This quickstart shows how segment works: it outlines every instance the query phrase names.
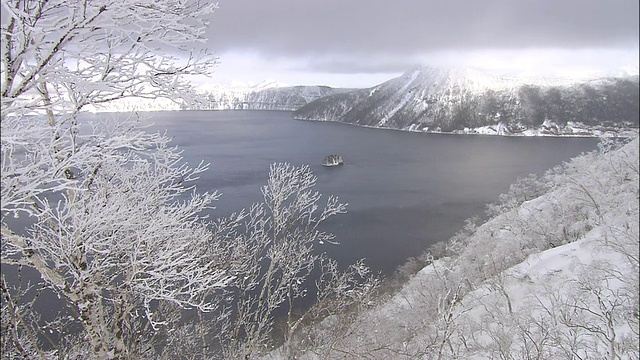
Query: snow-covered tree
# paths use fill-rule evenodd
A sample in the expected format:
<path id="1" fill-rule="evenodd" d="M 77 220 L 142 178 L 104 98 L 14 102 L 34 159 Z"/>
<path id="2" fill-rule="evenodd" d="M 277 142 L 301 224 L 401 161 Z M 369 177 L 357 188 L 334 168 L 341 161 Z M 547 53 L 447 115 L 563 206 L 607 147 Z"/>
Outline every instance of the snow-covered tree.
<path id="1" fill-rule="evenodd" d="M 490 219 L 479 225 L 472 221 L 442 246 L 432 247 L 439 256 L 422 256 L 418 261 L 427 264 L 394 294 L 346 322 L 346 329 L 339 329 L 337 338 L 325 333 L 320 344 L 296 357 L 302 359 L 332 358 L 371 359 L 638 359 L 639 323 L 639 206 L 639 139 L 619 142 L 602 140 L 599 151 L 579 156 L 539 177 L 529 177 L 516 182 L 497 204 L 489 207 Z M 314 329 L 317 334 L 330 325 L 327 318 Z M 338 323 L 342 315 L 331 319 Z M 404 270 L 417 265 L 409 264 Z"/>
<path id="2" fill-rule="evenodd" d="M 317 227 L 330 216 L 344 212 L 345 206 L 332 197 L 318 214 L 320 194 L 311 190 L 317 180 L 308 168 L 281 164 L 273 165 L 263 192 L 265 201 L 230 217 L 209 222 L 202 214 L 219 196 L 215 193 L 197 193 L 191 184 L 208 165 L 186 166 L 166 135 L 146 132 L 135 113 L 89 121 L 81 111 L 127 98 L 168 99 L 181 104 L 197 101 L 184 76 L 209 74 L 217 60 L 206 52 L 190 51 L 187 45 L 201 41 L 207 18 L 217 5 L 198 0 L 74 1 L 61 0 L 15 1 L 2 0 L 1 114 L 2 276 L 2 356 L 9 358 L 207 358 L 213 356 L 255 355 L 269 348 L 277 309 L 288 307 L 285 342 L 295 334 L 305 316 L 297 313 L 296 299 L 306 296 L 313 269 L 318 269 L 318 299 L 349 304 L 370 297 L 377 283 L 362 263 L 343 273 L 313 246 L 334 240 Z M 57 297 L 58 314 L 38 313 L 45 295 Z M 183 319 L 187 309 L 196 312 L 195 322 Z"/>
<path id="3" fill-rule="evenodd" d="M 339 270 L 337 264 L 315 248 L 317 244 L 336 243 L 333 234 L 322 231 L 320 225 L 330 217 L 344 212 L 347 206 L 334 197 L 329 197 L 324 207 L 319 206 L 321 195 L 312 189 L 317 181 L 308 166 L 296 167 L 282 162 L 271 166 L 267 184 L 261 188 L 265 202 L 253 205 L 248 211 L 235 214 L 228 218 L 220 219 L 215 223 L 216 237 L 226 244 L 230 254 L 243 264 L 238 276 L 232 283 L 234 290 L 218 338 L 224 349 L 224 357 L 232 359 L 241 358 L 253 358 L 270 350 L 278 343 L 284 343 L 288 359 L 298 344 L 293 338 L 308 323 L 340 312 L 348 306 L 363 302 L 373 294 L 378 280 L 361 261 L 344 271 Z M 280 310 L 281 336 L 274 343 L 272 331 L 275 327 L 277 310 Z M 298 307 L 297 300 L 310 297 L 318 302 L 308 310 Z M 314 290 L 311 280 L 317 283 Z M 333 304 L 327 309 L 327 303 Z"/>
<path id="4" fill-rule="evenodd" d="M 203 164 L 193 168 L 180 164 L 180 153 L 169 146 L 167 136 L 145 133 L 133 117 L 101 123 L 80 122 L 78 116 L 83 109 L 127 97 L 167 97 L 188 99 L 189 87 L 182 75 L 208 74 L 216 60 L 205 52 L 188 52 L 184 45 L 202 39 L 206 17 L 214 11 L 216 5 L 198 1 L 3 1 L 1 83 L 2 105 L 2 263 L 36 270 L 47 291 L 52 291 L 68 304 L 68 322 L 82 327 L 88 350 L 98 358 L 117 358 L 126 356 L 133 343 L 142 339 L 141 326 L 160 327 L 164 319 L 157 310 L 159 302 L 166 301 L 181 307 L 210 311 L 216 306 L 208 296 L 213 289 L 225 287 L 233 279 L 215 247 L 211 247 L 212 233 L 197 215 L 218 197 L 214 194 L 183 195 L 191 190 L 189 183 L 207 168 Z M 10 287 L 3 277 L 3 304 L 10 308 L 15 318 L 10 345 L 16 356 L 32 357 L 40 347 L 39 321 L 22 317 L 20 301 L 11 297 Z M 167 56 L 172 51 L 188 53 L 184 59 Z M 56 338 L 63 337 L 60 329 L 54 329 Z"/>

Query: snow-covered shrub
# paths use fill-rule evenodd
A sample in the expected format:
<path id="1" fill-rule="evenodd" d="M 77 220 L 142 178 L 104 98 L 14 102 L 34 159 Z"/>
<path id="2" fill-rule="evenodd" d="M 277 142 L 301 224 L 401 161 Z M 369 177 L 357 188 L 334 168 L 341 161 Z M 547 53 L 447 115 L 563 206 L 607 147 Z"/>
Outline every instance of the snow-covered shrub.
<path id="1" fill-rule="evenodd" d="M 583 155 L 546 174 L 539 181 L 531 178 L 512 188 L 512 195 L 506 195 L 492 218 L 477 227 L 471 224 L 447 243 L 447 256 L 434 259 L 405 284 L 394 296 L 372 309 L 365 310 L 349 333 L 326 358 L 483 359 L 573 359 L 580 358 L 637 359 L 639 338 L 638 309 L 639 209 L 638 138 L 626 144 L 605 145 L 601 151 Z M 305 358 L 318 358 L 307 353 Z"/>

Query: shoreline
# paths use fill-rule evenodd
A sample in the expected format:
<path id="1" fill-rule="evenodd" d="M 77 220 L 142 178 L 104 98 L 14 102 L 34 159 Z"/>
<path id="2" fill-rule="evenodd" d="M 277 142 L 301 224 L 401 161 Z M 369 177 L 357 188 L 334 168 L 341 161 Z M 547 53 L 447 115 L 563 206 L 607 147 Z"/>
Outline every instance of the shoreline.
<path id="1" fill-rule="evenodd" d="M 603 137 L 610 138 L 636 138 L 640 133 L 640 129 L 636 128 L 618 128 L 619 134 L 610 134 L 606 133 L 600 134 L 546 134 L 542 133 L 534 134 L 524 134 L 525 131 L 538 131 L 535 129 L 527 129 L 521 132 L 509 134 L 471 132 L 479 128 L 469 129 L 472 131 L 466 132 L 463 130 L 457 130 L 450 132 L 425 130 L 417 130 L 382 127 L 349 123 L 336 120 L 322 120 L 299 118 L 292 115 L 292 119 L 300 121 L 319 122 L 336 123 L 359 127 L 380 130 L 387 130 L 407 132 L 411 133 L 430 134 L 453 135 L 493 136 L 512 137 L 537 137 L 560 138 L 599 138 Z"/>

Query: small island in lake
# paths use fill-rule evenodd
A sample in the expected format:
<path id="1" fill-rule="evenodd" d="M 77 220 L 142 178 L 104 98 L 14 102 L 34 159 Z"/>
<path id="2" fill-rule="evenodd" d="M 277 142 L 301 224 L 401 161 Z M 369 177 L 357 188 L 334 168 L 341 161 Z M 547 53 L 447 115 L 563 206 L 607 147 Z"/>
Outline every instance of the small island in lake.
<path id="1" fill-rule="evenodd" d="M 343 160 L 341 156 L 339 155 L 329 155 L 324 158 L 324 159 L 322 163 L 323 166 L 328 166 L 326 167 L 341 165 L 343 164 Z"/>

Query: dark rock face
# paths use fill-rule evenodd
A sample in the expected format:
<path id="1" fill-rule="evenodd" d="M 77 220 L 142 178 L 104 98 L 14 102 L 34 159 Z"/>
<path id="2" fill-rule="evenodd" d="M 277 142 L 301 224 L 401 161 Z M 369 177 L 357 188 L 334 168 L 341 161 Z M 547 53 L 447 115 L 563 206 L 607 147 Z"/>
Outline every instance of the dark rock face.
<path id="1" fill-rule="evenodd" d="M 458 130 L 501 124 L 507 135 L 509 129 L 528 129 L 539 128 L 548 120 L 562 128 L 569 123 L 578 123 L 590 126 L 617 126 L 637 128 L 639 120 L 639 87 L 638 76 L 622 78 L 606 78 L 581 82 L 541 79 L 526 80 L 501 78 L 466 69 L 440 69 L 428 67 L 420 67 L 375 87 L 322 97 L 298 109 L 294 114 L 295 118 L 304 120 L 337 121 L 366 126 L 407 130 L 452 132 Z M 548 128 L 550 135 L 555 131 Z"/>

